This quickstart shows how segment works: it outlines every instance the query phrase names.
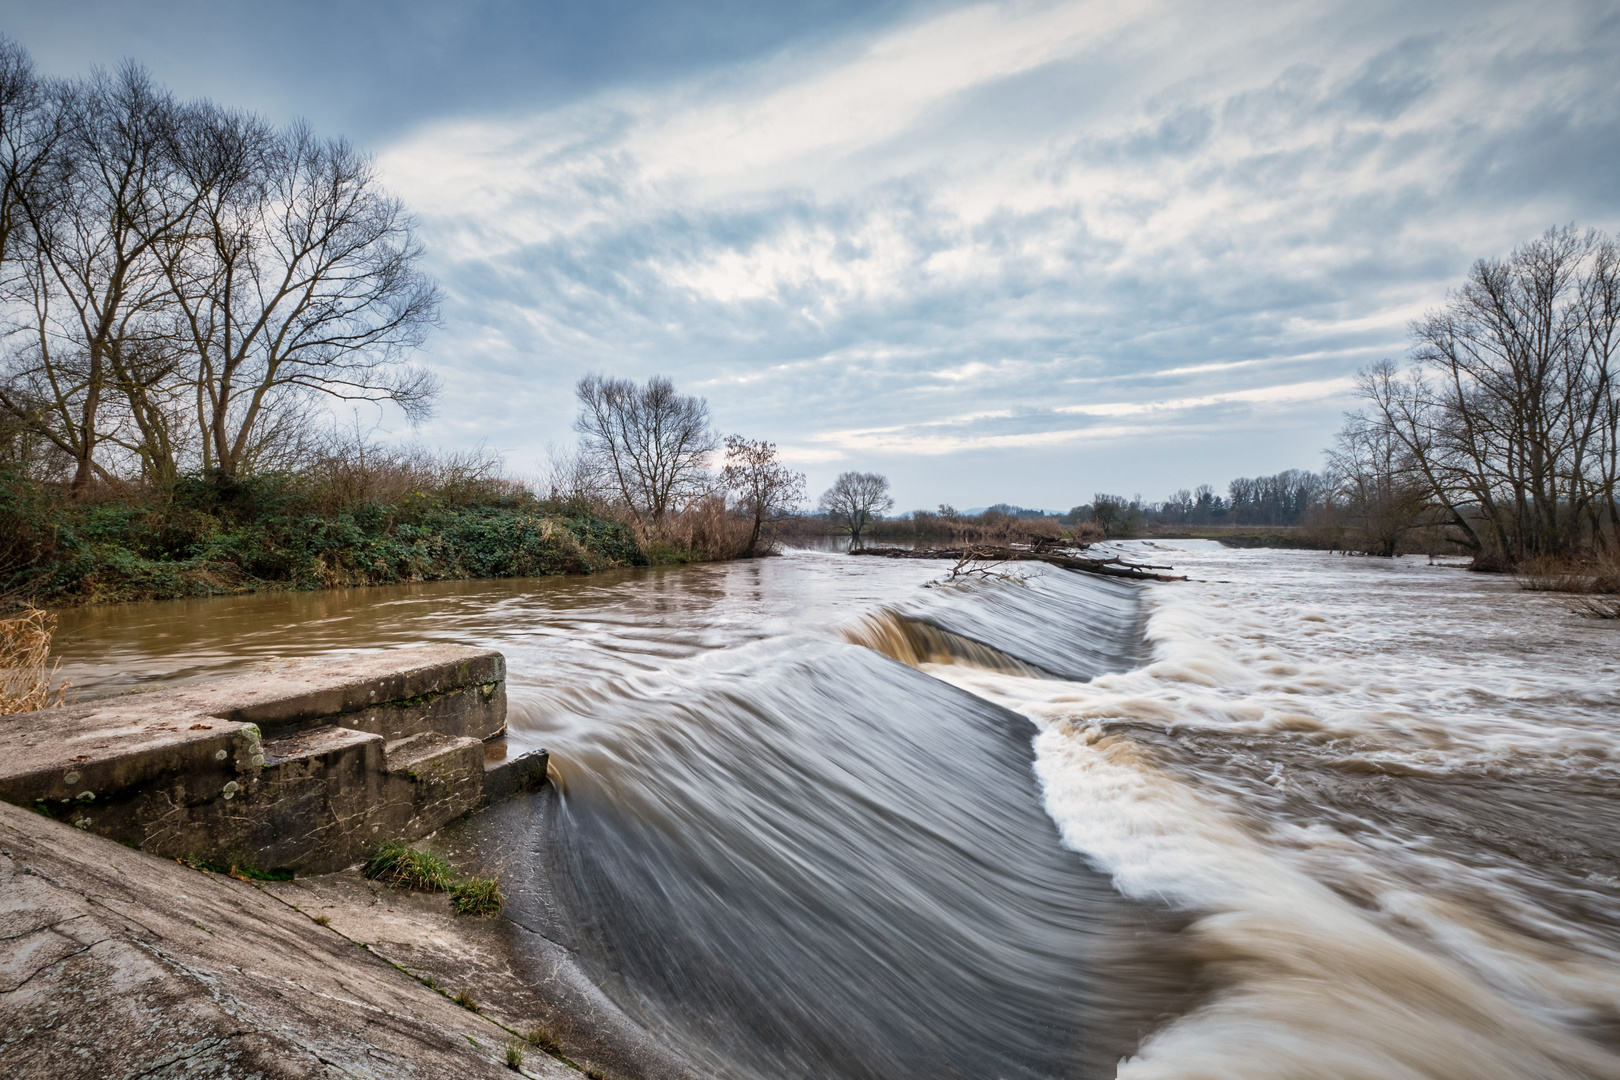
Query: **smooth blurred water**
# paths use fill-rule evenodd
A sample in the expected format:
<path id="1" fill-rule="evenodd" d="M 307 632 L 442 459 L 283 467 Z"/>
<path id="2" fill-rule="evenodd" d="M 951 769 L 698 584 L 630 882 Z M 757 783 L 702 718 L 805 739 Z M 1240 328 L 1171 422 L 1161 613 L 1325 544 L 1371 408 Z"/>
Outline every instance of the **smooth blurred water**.
<path id="1" fill-rule="evenodd" d="M 490 645 L 508 654 L 513 740 L 552 749 L 556 783 L 547 793 L 473 819 L 454 842 L 502 850 L 516 949 L 558 949 L 612 1024 L 667 1052 L 640 1073 L 742 1077 L 1620 1077 L 1620 741 L 1620 635 L 1499 580 L 1412 560 L 1366 560 L 1306 552 L 1234 551 L 1196 543 L 1123 547 L 1189 573 L 1194 580 L 1144 586 L 1016 566 L 1015 577 L 940 583 L 944 564 L 806 551 L 754 562 L 533 581 L 459 583 L 67 611 L 60 643 L 70 678 L 92 693 L 204 677 L 263 661 L 438 640 Z"/>

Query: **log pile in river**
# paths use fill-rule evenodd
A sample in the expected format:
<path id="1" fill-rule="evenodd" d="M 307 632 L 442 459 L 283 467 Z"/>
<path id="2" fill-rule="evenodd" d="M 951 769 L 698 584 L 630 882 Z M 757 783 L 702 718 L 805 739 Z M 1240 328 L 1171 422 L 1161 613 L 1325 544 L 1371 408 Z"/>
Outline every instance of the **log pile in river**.
<path id="1" fill-rule="evenodd" d="M 957 573 L 964 572 L 974 564 L 991 564 L 1019 561 L 1040 561 L 1072 571 L 1138 580 L 1186 580 L 1185 576 L 1160 573 L 1174 567 L 1131 563 L 1116 557 L 1099 559 L 1075 555 L 1072 550 L 1038 546 L 973 546 L 931 549 L 909 549 L 893 547 L 865 547 L 850 550 L 850 554 L 891 558 L 955 560 Z"/>

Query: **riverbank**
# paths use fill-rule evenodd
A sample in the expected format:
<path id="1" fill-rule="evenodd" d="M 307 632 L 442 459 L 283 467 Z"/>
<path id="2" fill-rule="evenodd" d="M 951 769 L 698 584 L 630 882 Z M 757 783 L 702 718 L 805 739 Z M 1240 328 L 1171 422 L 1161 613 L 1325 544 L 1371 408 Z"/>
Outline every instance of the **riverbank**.
<path id="1" fill-rule="evenodd" d="M 0 607 L 28 603 L 53 607 L 426 581 L 578 574 L 649 562 L 630 527 L 579 507 L 548 504 L 519 489 L 496 490 L 489 485 L 462 491 L 426 488 L 380 497 L 335 498 L 294 477 L 269 476 L 235 483 L 185 478 L 166 491 L 129 491 L 94 500 L 71 500 L 53 487 L 12 478 L 0 486 Z"/>

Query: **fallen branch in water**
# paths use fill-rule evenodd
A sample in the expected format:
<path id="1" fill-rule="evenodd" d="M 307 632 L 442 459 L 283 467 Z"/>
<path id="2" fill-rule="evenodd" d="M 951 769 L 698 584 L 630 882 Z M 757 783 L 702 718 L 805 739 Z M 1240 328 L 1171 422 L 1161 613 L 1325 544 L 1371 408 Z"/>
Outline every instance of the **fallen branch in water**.
<path id="1" fill-rule="evenodd" d="M 1174 569 L 1169 566 L 1129 563 L 1117 557 L 1094 559 L 1037 548 L 1000 547 L 980 548 L 905 549 L 890 547 L 867 547 L 853 550 L 849 554 L 890 558 L 956 560 L 958 568 L 974 561 L 1010 562 L 1015 561 L 1039 561 L 1073 571 L 1134 580 L 1185 581 L 1185 575 L 1171 575 L 1154 572 Z"/>
<path id="2" fill-rule="evenodd" d="M 1024 580 L 1021 576 L 997 570 L 1007 561 L 968 545 L 955 565 L 949 572 L 948 580 L 976 575 L 1024 584 Z"/>

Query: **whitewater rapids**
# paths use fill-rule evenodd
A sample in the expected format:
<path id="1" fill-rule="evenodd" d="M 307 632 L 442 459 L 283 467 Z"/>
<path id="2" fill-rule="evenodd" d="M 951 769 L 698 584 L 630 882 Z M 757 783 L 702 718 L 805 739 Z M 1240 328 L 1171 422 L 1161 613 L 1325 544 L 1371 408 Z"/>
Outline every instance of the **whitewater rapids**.
<path id="1" fill-rule="evenodd" d="M 1620 1077 L 1620 906 L 1617 902 L 1616 707 L 1620 702 L 1616 631 L 1572 617 L 1555 601 L 1418 559 L 1368 561 L 1310 553 L 1231 552 L 1209 544 L 1122 545 L 1125 554 L 1171 561 L 1198 581 L 1147 586 L 1146 663 L 1080 683 L 935 655 L 909 658 L 929 674 L 1030 717 L 1045 807 L 1064 838 L 1128 896 L 1161 901 L 1194 916 L 1182 943 L 1200 963 L 1207 991 L 1193 1008 L 1154 1032 L 1117 1069 L 1121 1080 L 1198 1077 L 1468 1078 Z"/>

